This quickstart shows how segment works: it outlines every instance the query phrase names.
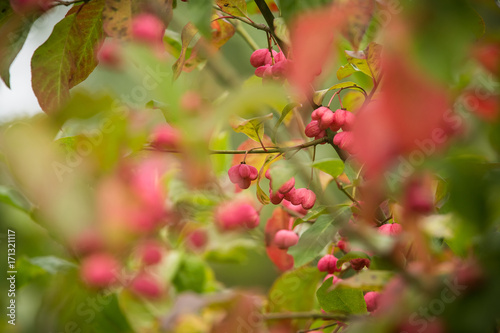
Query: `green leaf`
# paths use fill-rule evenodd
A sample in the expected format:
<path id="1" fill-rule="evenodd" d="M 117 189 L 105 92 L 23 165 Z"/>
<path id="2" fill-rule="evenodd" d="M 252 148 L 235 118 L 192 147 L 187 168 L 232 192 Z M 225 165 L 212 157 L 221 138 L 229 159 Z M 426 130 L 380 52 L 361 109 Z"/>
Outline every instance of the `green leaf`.
<path id="1" fill-rule="evenodd" d="M 332 291 L 332 282 L 333 278 L 328 278 L 318 290 L 316 294 L 321 308 L 326 311 L 339 312 L 350 314 L 363 314 L 367 312 L 366 304 L 364 300 L 362 289 L 357 289 L 342 285 L 340 283 L 335 285 Z"/>
<path id="2" fill-rule="evenodd" d="M 271 166 L 269 170 L 272 180 L 272 191 L 278 191 L 280 187 L 288 181 L 294 176 L 296 172 L 295 168 L 292 167 L 288 161 L 281 160 L 276 162 Z"/>
<path id="3" fill-rule="evenodd" d="M 328 158 L 330 159 L 325 159 L 317 161 L 315 161 L 312 165 L 313 167 L 322 171 L 330 175 L 335 178 L 341 175 L 344 171 L 344 163 L 341 159 L 335 158 Z"/>
<path id="4" fill-rule="evenodd" d="M 318 280 L 320 279 L 321 274 L 316 267 L 304 267 L 292 271 L 286 272 L 275 281 L 269 292 L 268 300 L 269 312 L 275 312 L 290 311 L 294 312 L 305 311 L 310 311 L 314 304 L 314 294 L 317 287 Z"/>
<path id="5" fill-rule="evenodd" d="M 190 44 L 194 37 L 198 32 L 198 30 L 193 24 L 189 22 L 184 27 L 181 34 L 182 48 L 178 59 L 172 67 L 174 72 L 174 79 L 177 79 L 180 75 L 183 69 L 184 65 L 186 61 L 186 52 Z"/>
<path id="6" fill-rule="evenodd" d="M 285 20 L 281 17 L 277 17 L 279 18 L 275 18 L 273 23 L 275 29 L 275 33 L 279 39 L 280 39 L 288 45 L 291 45 L 289 31 L 286 24 Z"/>
<path id="7" fill-rule="evenodd" d="M 32 86 L 39 103 L 44 111 L 49 112 L 57 108 L 69 98 L 69 90 L 87 78 L 97 65 L 95 57 L 95 48 L 103 38 L 102 21 L 101 16 L 105 0 L 95 0 L 81 5 L 77 11 L 72 13 L 57 23 L 47 41 L 36 50 L 31 60 L 32 80 Z"/>
<path id="8" fill-rule="evenodd" d="M 344 208 L 339 210 L 335 216 L 327 215 L 321 215 L 311 227 L 310 227 L 300 236 L 298 244 L 295 245 L 289 248 L 288 253 L 294 257 L 294 266 L 299 267 L 304 265 L 316 258 L 327 245 L 332 241 L 334 236 L 338 228 L 333 222 L 348 210 Z"/>
<path id="9" fill-rule="evenodd" d="M 315 219 L 322 215 L 327 214 L 328 214 L 328 209 L 324 206 L 320 205 L 314 207 L 310 210 L 308 212 L 303 218 L 299 218 L 295 219 L 294 223 L 292 228 L 294 228 L 298 225 Z"/>
<path id="10" fill-rule="evenodd" d="M 31 17 L 21 17 L 10 8 L 8 1 L 5 1 L 0 4 L 0 36 L 3 36 L 0 40 L 0 77 L 10 89 L 10 66 L 23 46 L 33 22 L 38 18 L 38 15 Z"/>
<path id="11" fill-rule="evenodd" d="M 240 16 L 246 17 L 247 15 L 247 8 L 246 1 L 244 0 L 216 0 L 216 4 L 225 12 L 232 15 L 242 17 Z"/>
<path id="12" fill-rule="evenodd" d="M 213 6 L 213 1 L 188 1 L 187 4 L 188 5 L 189 17 L 190 22 L 194 25 L 204 37 L 211 37 L 211 27 L 210 25 L 211 15 L 213 11 L 212 4 Z"/>
<path id="13" fill-rule="evenodd" d="M 343 257 L 339 259 L 337 263 L 337 267 L 340 267 L 345 263 L 353 259 L 370 259 L 370 256 L 363 252 L 351 251 L 343 256 Z"/>
<path id="14" fill-rule="evenodd" d="M 53 256 L 45 256 L 43 257 L 33 257 L 28 260 L 30 263 L 43 269 L 47 272 L 54 275 L 58 273 L 67 271 L 71 269 L 75 269 L 78 267 L 75 264 L 60 258 Z"/>
<path id="15" fill-rule="evenodd" d="M 202 293 L 205 289 L 205 284 L 207 280 L 206 273 L 206 267 L 202 259 L 196 256 L 191 255 L 184 256 L 180 265 L 173 279 L 173 283 L 177 291 L 181 292 L 190 290 L 198 293 Z"/>
<path id="16" fill-rule="evenodd" d="M 266 205 L 270 203 L 270 199 L 268 195 L 264 192 L 260 186 L 259 182 L 257 182 L 257 187 L 256 194 L 257 198 L 261 204 Z"/>
<path id="17" fill-rule="evenodd" d="M 383 290 L 388 282 L 394 275 L 394 273 L 389 271 L 383 271 L 365 270 L 347 279 L 341 281 L 338 283 L 344 286 L 358 289 L 362 289 L 364 291 L 379 291 Z"/>
<path id="18" fill-rule="evenodd" d="M 289 113 L 291 111 L 296 107 L 300 105 L 300 103 L 292 102 L 294 103 L 287 104 L 283 110 L 282 111 L 280 117 L 274 127 L 271 140 L 275 143 L 276 141 L 276 134 L 278 129 L 280 125 L 284 120 Z"/>
<path id="19" fill-rule="evenodd" d="M 11 188 L 1 185 L 0 186 L 0 202 L 7 204 L 11 206 L 19 209 L 28 213 L 32 208 L 30 203 L 23 197 L 21 193 Z"/>
<path id="20" fill-rule="evenodd" d="M 268 120 L 273 118 L 273 114 L 270 113 L 266 115 L 248 119 L 238 118 L 234 117 L 231 121 L 231 125 L 234 131 L 239 133 L 243 133 L 256 142 L 260 142 L 264 135 L 264 128 L 263 123 Z"/>
<path id="21" fill-rule="evenodd" d="M 323 101 L 324 98 L 329 91 L 339 89 L 351 89 L 362 90 L 362 88 L 357 84 L 353 82 L 349 81 L 345 82 L 342 82 L 334 85 L 327 89 L 322 90 L 314 92 L 313 100 L 317 105 L 321 105 Z M 354 69 L 353 72 L 355 71 Z M 339 80 L 341 79 L 340 77 Z"/>

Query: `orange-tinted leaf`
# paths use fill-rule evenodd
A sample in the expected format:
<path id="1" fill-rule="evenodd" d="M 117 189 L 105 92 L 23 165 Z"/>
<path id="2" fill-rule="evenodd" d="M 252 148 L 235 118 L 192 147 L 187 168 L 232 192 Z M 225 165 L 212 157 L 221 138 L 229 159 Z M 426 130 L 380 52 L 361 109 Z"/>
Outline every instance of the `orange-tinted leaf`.
<path id="1" fill-rule="evenodd" d="M 247 12 L 247 8 L 246 1 L 244 0 L 216 0 L 216 4 L 225 12 L 232 15 L 237 16 L 246 16 Z"/>
<path id="2" fill-rule="evenodd" d="M 106 34 L 111 37 L 123 39 L 129 39 L 131 21 L 132 11 L 132 0 L 106 0 L 102 15 L 103 23 L 103 28 Z"/>
<path id="3" fill-rule="evenodd" d="M 180 55 L 177 61 L 174 63 L 173 68 L 174 74 L 174 78 L 178 78 L 183 69 L 186 59 L 186 52 L 189 45 L 194 37 L 198 33 L 198 29 L 191 23 L 189 23 L 184 26 L 181 35 L 182 46 Z"/>

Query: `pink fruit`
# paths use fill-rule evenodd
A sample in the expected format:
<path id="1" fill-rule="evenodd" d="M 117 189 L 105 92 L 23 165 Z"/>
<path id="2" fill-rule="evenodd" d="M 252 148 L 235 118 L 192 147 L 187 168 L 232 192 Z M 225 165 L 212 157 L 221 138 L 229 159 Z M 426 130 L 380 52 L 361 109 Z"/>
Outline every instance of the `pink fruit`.
<path id="1" fill-rule="evenodd" d="M 312 120 L 316 120 L 319 121 L 325 112 L 331 111 L 329 108 L 322 106 L 313 111 L 311 115 Z"/>
<path id="2" fill-rule="evenodd" d="M 187 238 L 188 244 L 194 248 L 195 249 L 199 249 L 203 248 L 206 244 L 208 240 L 208 236 L 205 230 L 200 229 L 196 229 L 188 234 Z"/>
<path id="3" fill-rule="evenodd" d="M 327 110 L 329 111 L 324 112 L 321 117 L 319 121 L 319 127 L 321 130 L 325 130 L 330 127 L 333 123 L 334 119 L 334 114 L 331 110 Z"/>
<path id="4" fill-rule="evenodd" d="M 355 118 L 354 114 L 348 111 L 341 109 L 339 109 L 335 111 L 334 116 L 334 123 L 337 127 L 341 128 L 345 131 L 347 131 L 351 129 L 354 124 Z"/>
<path id="5" fill-rule="evenodd" d="M 123 51 L 119 43 L 113 40 L 106 40 L 101 46 L 97 54 L 97 58 L 100 64 L 108 68 L 113 69 L 120 69 L 123 65 L 123 60 L 122 53 Z"/>
<path id="6" fill-rule="evenodd" d="M 286 60 L 275 63 L 276 64 L 272 66 L 272 74 L 274 78 L 282 79 L 285 78 L 288 72 L 288 61 Z"/>
<path id="7" fill-rule="evenodd" d="M 220 206 L 219 206 L 215 214 L 215 220 L 219 228 L 224 231 L 240 229 L 245 227 L 252 228 L 256 228 L 259 224 L 259 215 L 253 206 L 247 203 L 241 202 L 228 202 Z"/>
<path id="8" fill-rule="evenodd" d="M 334 277 L 333 278 L 332 281 L 332 285 L 333 285 L 341 281 L 342 281 L 342 279 L 333 274 L 327 274 L 323 280 L 323 282 L 324 282 L 330 278 Z"/>
<path id="9" fill-rule="evenodd" d="M 159 243 L 155 241 L 146 241 L 138 246 L 138 253 L 141 260 L 144 265 L 152 265 L 156 264 L 160 262 L 163 256 L 163 246 Z"/>
<path id="10" fill-rule="evenodd" d="M 369 268 L 370 264 L 370 260 L 369 259 L 361 258 L 357 258 L 359 259 L 354 259 L 350 260 L 351 267 L 355 270 L 358 271 L 362 270 L 365 267 Z"/>
<path id="11" fill-rule="evenodd" d="M 156 127 L 153 131 L 151 139 L 151 145 L 158 149 L 178 149 L 180 145 L 181 139 L 181 133 L 177 129 L 165 124 L 163 124 Z"/>
<path id="12" fill-rule="evenodd" d="M 342 149 L 352 154 L 355 153 L 353 142 L 353 136 L 352 132 L 347 131 L 343 131 L 343 132 L 336 133 L 333 139 L 333 143 L 338 146 Z"/>
<path id="13" fill-rule="evenodd" d="M 274 241 L 278 248 L 283 249 L 287 249 L 292 246 L 296 245 L 298 243 L 299 237 L 295 232 L 288 230 L 280 230 L 275 234 L 274 238 Z"/>
<path id="14" fill-rule="evenodd" d="M 241 163 L 230 168 L 228 172 L 229 177 L 231 182 L 238 185 L 242 189 L 246 189 L 250 186 L 252 181 L 258 178 L 258 172 L 256 168 L 252 166 L 245 164 Z"/>
<path id="15" fill-rule="evenodd" d="M 299 205 L 300 204 L 303 208 L 307 210 L 312 208 L 314 205 L 316 200 L 316 196 L 313 191 L 310 190 L 305 188 L 301 188 L 297 189 L 293 189 L 285 195 L 285 198 L 295 205 Z"/>
<path id="16" fill-rule="evenodd" d="M 319 127 L 319 123 L 317 120 L 313 120 L 306 126 L 305 131 L 305 135 L 310 138 L 316 137 L 316 136 L 320 134 L 321 130 Z"/>
<path id="17" fill-rule="evenodd" d="M 51 0 L 10 0 L 10 3 L 13 10 L 19 14 L 22 15 L 28 14 L 36 12 L 44 12 L 51 8 L 50 7 L 52 2 Z"/>
<path id="18" fill-rule="evenodd" d="M 131 28 L 131 34 L 133 38 L 138 41 L 153 45 L 158 45 L 156 44 L 161 43 L 165 32 L 165 27 L 162 21 L 156 16 L 147 13 L 137 15 L 133 18 Z"/>
<path id="19" fill-rule="evenodd" d="M 292 189 L 292 190 L 285 194 L 285 199 L 289 201 L 294 205 L 301 205 L 302 201 L 301 196 L 297 194 L 300 194 L 300 192 L 297 192 L 297 189 Z"/>
<path id="20" fill-rule="evenodd" d="M 94 252 L 101 251 L 104 247 L 104 241 L 100 233 L 93 229 L 89 229 L 81 232 L 72 240 L 70 245 L 74 252 L 78 255 L 87 255 Z"/>
<path id="21" fill-rule="evenodd" d="M 383 225 L 378 228 L 378 232 L 385 235 L 391 236 L 395 236 L 399 235 L 402 231 L 402 228 L 400 224 L 396 223 L 391 223 L 393 224 L 387 224 Z"/>
<path id="22" fill-rule="evenodd" d="M 337 247 L 345 253 L 349 252 L 350 250 L 350 246 L 349 242 L 345 239 L 338 240 Z"/>
<path id="23" fill-rule="evenodd" d="M 111 285 L 116 282 L 119 268 L 119 264 L 111 255 L 104 253 L 97 253 L 99 254 L 94 254 L 86 258 L 82 261 L 80 274 L 83 281 L 88 285 L 92 287 L 103 288 Z"/>
<path id="24" fill-rule="evenodd" d="M 294 188 L 295 184 L 295 180 L 292 176 L 292 178 L 286 182 L 279 188 L 279 192 L 282 194 L 285 194 L 289 192 Z"/>
<path id="25" fill-rule="evenodd" d="M 180 102 L 181 107 L 186 110 L 189 111 L 197 111 L 202 107 L 203 103 L 203 102 L 200 96 L 197 92 L 191 91 L 186 91 L 182 96 Z"/>
<path id="26" fill-rule="evenodd" d="M 311 209 L 315 204 L 316 198 L 316 196 L 314 192 L 310 190 L 306 189 L 306 190 L 302 192 L 302 207 L 307 210 Z"/>
<path id="27" fill-rule="evenodd" d="M 330 274 L 341 271 L 341 268 L 337 268 L 337 263 L 338 259 L 332 255 L 328 254 L 328 255 L 323 256 L 318 262 L 317 266 L 318 270 L 323 272 L 327 272 Z"/>
<path id="28" fill-rule="evenodd" d="M 302 216 L 306 215 L 307 214 L 307 210 L 306 210 L 300 205 L 295 205 L 293 204 L 289 201 L 285 199 L 282 201 L 282 205 L 286 208 Z"/>
<path id="29" fill-rule="evenodd" d="M 378 306 L 378 302 L 379 294 L 378 292 L 368 292 L 364 295 L 364 299 L 366 303 L 368 312 L 372 312 L 376 310 Z"/>
<path id="30" fill-rule="evenodd" d="M 264 74 L 268 68 L 272 68 L 271 67 L 270 65 L 265 65 L 258 67 L 255 71 L 255 75 L 262 78 L 264 75 Z"/>
<path id="31" fill-rule="evenodd" d="M 130 288 L 132 292 L 139 296 L 151 299 L 155 299 L 160 297 L 163 293 L 162 289 L 159 283 L 156 278 L 149 274 L 143 272 L 136 276 L 132 281 L 130 285 Z"/>
<path id="32" fill-rule="evenodd" d="M 421 179 L 412 179 L 408 184 L 406 188 L 405 206 L 409 210 L 417 213 L 424 214 L 430 213 L 434 208 L 434 204 L 433 195 L 431 190 L 429 186 Z"/>
<path id="33" fill-rule="evenodd" d="M 251 54 L 250 61 L 251 65 L 256 68 L 263 66 L 267 64 L 266 57 L 269 56 L 269 50 L 267 49 L 258 49 Z"/>
<path id="34" fill-rule="evenodd" d="M 272 203 L 276 205 L 280 204 L 284 198 L 285 195 L 281 193 L 278 191 L 274 192 L 270 187 L 270 199 L 271 203 Z"/>

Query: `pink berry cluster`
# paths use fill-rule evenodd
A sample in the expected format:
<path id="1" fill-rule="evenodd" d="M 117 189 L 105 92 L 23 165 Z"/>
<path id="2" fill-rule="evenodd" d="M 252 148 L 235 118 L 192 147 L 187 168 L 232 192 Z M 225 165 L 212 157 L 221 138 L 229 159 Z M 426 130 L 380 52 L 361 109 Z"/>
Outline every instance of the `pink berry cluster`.
<path id="1" fill-rule="evenodd" d="M 240 200 L 234 200 L 222 204 L 216 209 L 215 216 L 215 220 L 216 224 L 220 230 L 225 231 L 241 230 L 246 228 L 251 229 L 255 228 L 259 225 L 260 219 L 259 214 L 255 208 L 250 203 Z"/>
<path id="2" fill-rule="evenodd" d="M 250 187 L 252 181 L 257 179 L 258 175 L 258 171 L 255 167 L 248 165 L 243 162 L 242 163 L 231 167 L 228 171 L 229 178 L 231 182 L 237 185 L 242 189 L 246 189 Z"/>
<path id="3" fill-rule="evenodd" d="M 256 68 L 255 75 L 264 79 L 268 79 L 276 81 L 281 81 L 285 79 L 288 71 L 289 65 L 289 60 L 287 60 L 283 52 L 280 51 L 279 53 L 273 50 L 269 51 L 269 49 L 258 49 L 251 54 L 250 61 L 251 65 Z"/>
<path id="4" fill-rule="evenodd" d="M 325 137 L 327 135 L 326 130 L 329 129 L 334 132 L 336 132 L 342 128 L 343 132 L 337 133 L 334 138 L 333 141 L 336 145 L 350 153 L 354 153 L 352 135 L 350 131 L 353 127 L 355 119 L 354 114 L 344 109 L 339 109 L 334 112 L 327 107 L 321 106 L 313 111 L 311 115 L 311 122 L 305 127 L 305 133 L 307 137 L 318 139 Z"/>
<path id="5" fill-rule="evenodd" d="M 99 289 L 115 286 L 121 283 L 138 297 L 144 297 L 150 299 L 155 299 L 161 297 L 164 293 L 162 285 L 155 276 L 147 269 L 161 262 L 165 251 L 163 246 L 158 242 L 154 240 L 146 240 L 136 246 L 136 256 L 141 266 L 139 272 L 134 272 L 130 279 L 124 272 L 124 268 L 120 261 L 95 243 L 94 248 L 90 247 L 88 241 L 84 251 L 91 252 L 86 254 L 81 263 L 80 274 L 82 280 L 88 287 Z"/>
<path id="6" fill-rule="evenodd" d="M 269 169 L 265 174 L 266 178 L 270 180 L 270 199 L 272 203 L 276 205 L 281 203 L 284 199 L 290 202 L 294 205 L 300 205 L 303 209 L 308 210 L 312 208 L 315 204 L 316 200 L 316 196 L 314 192 L 306 188 L 295 188 L 295 180 L 293 177 L 279 188 L 276 192 L 272 190 L 272 181 Z"/>

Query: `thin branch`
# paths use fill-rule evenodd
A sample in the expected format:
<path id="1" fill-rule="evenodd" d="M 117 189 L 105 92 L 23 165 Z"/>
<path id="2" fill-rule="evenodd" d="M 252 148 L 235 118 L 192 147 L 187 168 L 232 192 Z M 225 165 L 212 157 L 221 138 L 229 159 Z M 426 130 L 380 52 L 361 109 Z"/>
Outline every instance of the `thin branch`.
<path id="1" fill-rule="evenodd" d="M 219 11 L 224 14 L 225 14 L 224 18 L 235 19 L 247 24 L 259 30 L 264 30 L 262 31 L 270 32 L 270 28 L 263 24 L 259 24 L 242 17 L 235 16 L 222 10 L 222 9 L 217 6 L 214 5 L 213 8 L 218 11 Z"/>
<path id="2" fill-rule="evenodd" d="M 272 36 L 276 41 L 283 52 L 286 56 L 288 53 L 288 48 L 286 44 L 275 34 L 274 27 L 274 16 L 269 8 L 267 4 L 264 0 L 254 0 L 254 1 L 258 7 L 264 18 L 269 28 L 269 32 L 270 32 Z"/>
<path id="3" fill-rule="evenodd" d="M 282 147 L 266 148 L 266 150 L 259 148 L 251 151 L 247 150 L 209 150 L 209 154 L 234 154 L 232 155 L 241 154 L 262 154 L 285 153 L 291 151 L 301 150 L 302 149 L 312 147 L 327 141 L 326 137 L 307 142 L 299 145 L 287 147 Z M 168 150 L 155 148 L 151 146 L 146 146 L 143 150 L 150 150 L 163 152 L 174 153 L 182 153 L 178 150 Z"/>
<path id="4" fill-rule="evenodd" d="M 235 22 L 236 31 L 243 39 L 254 51 L 258 49 L 259 49 L 259 47 L 257 43 L 255 41 L 248 33 L 240 22 Z"/>
<path id="5" fill-rule="evenodd" d="M 314 331 L 320 330 L 338 325 L 338 323 L 333 323 L 331 324 L 330 324 L 314 328 L 307 329 L 305 330 L 300 330 L 296 332 L 298 333 L 306 333 Z"/>
<path id="6" fill-rule="evenodd" d="M 289 313 L 268 313 L 263 315 L 263 319 L 267 321 L 271 320 L 290 319 L 318 319 L 329 320 L 342 321 L 346 321 L 349 317 L 343 314 L 332 314 L 312 312 L 291 312 Z"/>
<path id="7" fill-rule="evenodd" d="M 358 204 L 358 201 L 353 197 L 352 196 L 343 186 L 338 180 L 337 178 L 334 178 L 335 181 L 339 190 L 343 192 L 352 202 Z"/>

